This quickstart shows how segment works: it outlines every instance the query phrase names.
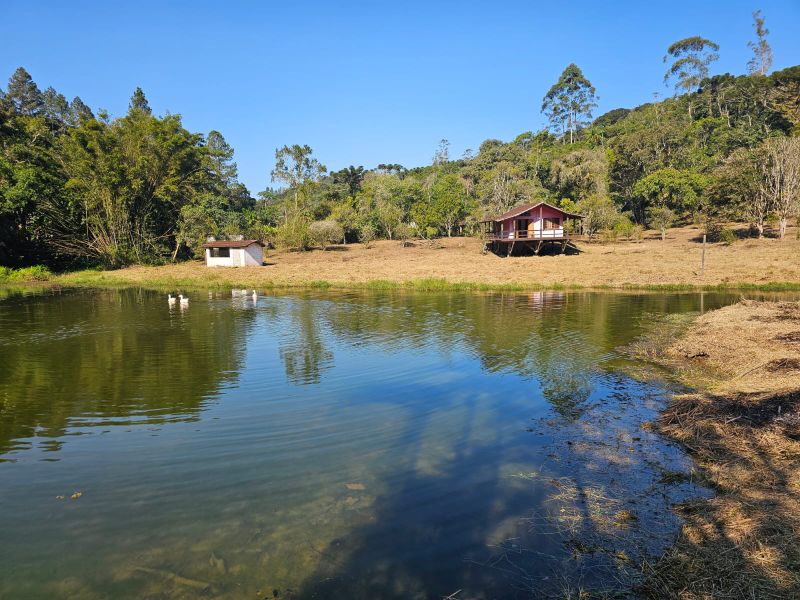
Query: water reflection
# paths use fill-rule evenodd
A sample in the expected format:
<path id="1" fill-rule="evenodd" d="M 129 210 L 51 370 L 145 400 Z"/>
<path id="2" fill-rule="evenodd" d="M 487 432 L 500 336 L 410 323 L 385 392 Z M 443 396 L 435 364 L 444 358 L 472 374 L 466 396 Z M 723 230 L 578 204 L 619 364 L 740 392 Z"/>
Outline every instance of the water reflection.
<path id="1" fill-rule="evenodd" d="M 321 321 L 321 312 L 317 305 L 306 301 L 293 304 L 289 311 L 290 322 L 289 328 L 282 336 L 280 355 L 285 367 L 286 379 L 290 382 L 296 384 L 314 384 L 319 383 L 323 372 L 331 367 L 333 362 L 333 354 L 325 345 L 320 330 L 323 325 Z"/>
<path id="2" fill-rule="evenodd" d="M 128 290 L 5 297 L 0 303 L 0 460 L 0 539 L 0 597 L 281 597 L 310 598 L 443 597 L 461 589 L 463 597 L 527 597 L 557 592 L 561 581 L 611 588 L 631 582 L 636 560 L 663 547 L 676 531 L 669 503 L 699 492 L 691 484 L 662 485 L 663 473 L 691 468 L 683 455 L 640 427 L 664 399 L 661 387 L 636 383 L 617 373 L 619 347 L 639 334 L 641 314 L 698 310 L 697 296 L 538 293 L 517 295 L 387 294 L 311 294 L 253 298 L 226 293 L 193 294 L 188 308 L 169 307 L 164 295 Z M 706 294 L 705 309 L 737 298 Z"/>
<path id="3" fill-rule="evenodd" d="M 246 337 L 254 315 L 221 310 L 209 311 L 207 305 L 173 306 L 160 294 L 129 290 L 59 294 L 15 295 L 0 302 L 0 415 L 0 455 L 32 447 L 37 439 L 42 440 L 38 447 L 46 452 L 60 449 L 70 428 L 142 424 L 161 424 L 172 421 L 196 419 L 204 401 L 214 397 L 226 382 L 234 381 L 244 355 Z"/>

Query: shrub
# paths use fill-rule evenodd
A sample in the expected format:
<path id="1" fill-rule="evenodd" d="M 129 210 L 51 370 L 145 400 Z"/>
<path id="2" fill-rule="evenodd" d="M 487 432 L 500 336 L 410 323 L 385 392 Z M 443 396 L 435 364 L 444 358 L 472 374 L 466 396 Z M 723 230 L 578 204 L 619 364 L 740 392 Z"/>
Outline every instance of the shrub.
<path id="1" fill-rule="evenodd" d="M 618 238 L 618 233 L 616 228 L 608 228 L 600 231 L 600 237 L 601 241 L 605 243 L 609 243 L 616 242 Z"/>
<path id="2" fill-rule="evenodd" d="M 640 225 L 636 224 L 632 226 L 631 235 L 630 239 L 638 242 L 642 241 L 644 232 L 644 227 Z"/>
<path id="3" fill-rule="evenodd" d="M 15 282 L 38 281 L 48 281 L 52 276 L 51 271 L 46 266 L 37 265 L 18 269 L 11 269 L 7 267 L 0 267 L 0 282 Z"/>
<path id="4" fill-rule="evenodd" d="M 708 220 L 705 225 L 705 232 L 707 241 L 712 243 L 720 241 L 723 229 L 722 225 L 719 222 Z"/>
<path id="5" fill-rule="evenodd" d="M 308 228 L 308 236 L 312 243 L 321 247 L 323 251 L 331 244 L 337 243 L 343 239 L 344 231 L 341 225 L 336 220 L 328 219 L 329 220 L 318 221 L 311 223 Z"/>
<path id="6" fill-rule="evenodd" d="M 371 224 L 367 224 L 362 226 L 359 232 L 359 239 L 362 244 L 367 248 L 371 248 L 371 243 L 375 240 L 376 236 L 376 230 Z"/>
<path id="7" fill-rule="evenodd" d="M 409 245 L 409 240 L 413 235 L 413 229 L 408 225 L 404 223 L 400 223 L 396 228 L 396 236 L 398 240 L 400 240 L 402 248 Z"/>
<path id="8" fill-rule="evenodd" d="M 629 241 L 631 240 L 633 231 L 634 225 L 630 218 L 626 215 L 621 215 L 615 224 L 613 228 L 615 233 L 622 236 Z"/>
<path id="9" fill-rule="evenodd" d="M 713 221 L 708 221 L 705 228 L 706 238 L 708 242 L 720 242 L 728 244 L 735 242 L 738 239 L 734 231 L 729 228 L 725 228 L 719 222 Z"/>
<path id="10" fill-rule="evenodd" d="M 306 220 L 302 218 L 295 218 L 288 221 L 277 228 L 276 235 L 276 242 L 281 247 L 290 249 L 303 250 L 307 249 L 309 244 L 308 228 L 308 224 Z"/>
<path id="11" fill-rule="evenodd" d="M 735 233 L 731 228 L 725 228 L 721 231 L 719 241 L 724 242 L 722 243 L 730 244 L 734 242 L 738 239 Z"/>

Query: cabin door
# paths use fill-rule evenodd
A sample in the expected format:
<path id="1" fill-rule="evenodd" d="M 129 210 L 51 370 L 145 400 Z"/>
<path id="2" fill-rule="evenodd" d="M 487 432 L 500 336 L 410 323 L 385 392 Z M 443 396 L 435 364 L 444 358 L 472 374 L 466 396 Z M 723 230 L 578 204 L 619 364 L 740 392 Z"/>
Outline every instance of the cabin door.
<path id="1" fill-rule="evenodd" d="M 517 233 L 514 237 L 521 237 L 519 238 L 527 237 L 527 230 L 526 228 L 527 220 L 515 220 L 515 229 Z"/>
<path id="2" fill-rule="evenodd" d="M 535 230 L 535 221 L 532 219 L 528 221 L 527 228 L 527 237 L 531 238 L 535 238 L 536 237 Z"/>

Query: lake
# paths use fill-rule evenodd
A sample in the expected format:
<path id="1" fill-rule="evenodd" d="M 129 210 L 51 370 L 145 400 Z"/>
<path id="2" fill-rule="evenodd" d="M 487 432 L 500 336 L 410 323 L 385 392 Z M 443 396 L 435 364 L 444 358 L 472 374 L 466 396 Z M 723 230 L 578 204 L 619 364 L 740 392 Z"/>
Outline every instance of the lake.
<path id="1" fill-rule="evenodd" d="M 739 299 L 733 294 L 634 294 L 541 292 L 517 294 L 314 293 L 233 297 L 231 292 L 191 292 L 188 307 L 169 306 L 164 293 L 140 290 L 0 292 L 0 598 L 526 598 L 584 587 L 613 591 L 636 583 L 638 559 L 661 552 L 675 538 L 679 524 L 669 505 L 706 492 L 691 483 L 692 464 L 682 452 L 641 426 L 662 407 L 668 393 L 663 383 L 634 381 L 627 373 L 635 366 L 622 351 L 656 316 L 712 309 Z"/>

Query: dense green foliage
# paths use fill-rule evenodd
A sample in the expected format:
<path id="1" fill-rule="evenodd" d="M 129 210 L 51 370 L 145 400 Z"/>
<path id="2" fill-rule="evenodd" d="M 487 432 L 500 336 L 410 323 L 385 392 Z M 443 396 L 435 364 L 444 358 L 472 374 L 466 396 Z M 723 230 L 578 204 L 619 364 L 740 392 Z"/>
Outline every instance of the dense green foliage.
<path id="1" fill-rule="evenodd" d="M 102 110 L 96 117 L 78 97 L 71 102 L 50 88 L 42 93 L 22 67 L 11 76 L 7 91 L 0 96 L 0 263 L 11 265 L 41 263 L 63 266 L 77 263 L 116 266 L 138 262 L 154 262 L 193 249 L 210 234 L 237 233 L 248 226 L 259 225 L 256 202 L 236 179 L 236 167 L 232 160 L 233 152 L 218 132 L 211 132 L 207 138 L 185 130 L 178 115 L 153 116 L 141 88 L 134 92 L 127 115 L 112 120 Z"/>
<path id="2" fill-rule="evenodd" d="M 586 215 L 584 232 L 612 239 L 636 237 L 644 226 L 665 230 L 676 223 L 695 221 L 714 231 L 722 220 L 748 221 L 760 236 L 773 216 L 783 236 L 788 219 L 800 213 L 797 177 L 800 147 L 800 65 L 767 75 L 772 58 L 762 15 L 754 13 L 755 38 L 749 76 L 707 75 L 720 47 L 698 35 L 671 44 L 664 59 L 673 61 L 665 77 L 682 95 L 630 109 L 618 108 L 590 121 L 596 103 L 595 88 L 577 65 L 571 63 L 543 99 L 542 110 L 550 120 L 551 130 L 524 133 L 509 142 L 490 139 L 458 159 L 451 159 L 447 140 L 440 141 L 430 165 L 408 169 L 396 164 L 381 164 L 372 169 L 353 166 L 329 173 L 307 145 L 288 145 L 276 151 L 272 181 L 283 187 L 260 192 L 256 201 L 238 180 L 232 149 L 215 130 L 204 136 L 185 130 L 178 115 L 154 116 L 141 89 L 136 88 L 127 115 L 116 119 L 92 111 L 77 97 L 70 102 L 50 87 L 42 93 L 23 68 L 17 70 L 0 96 L 0 263 L 12 266 L 41 263 L 59 267 L 75 264 L 120 265 L 168 260 L 196 255 L 207 236 L 248 236 L 296 250 L 342 242 L 479 233 L 479 222 L 519 204 L 543 200 Z"/>
<path id="3" fill-rule="evenodd" d="M 587 233 L 613 232 L 628 239 L 645 226 L 664 230 L 677 223 L 695 222 L 714 227 L 718 221 L 736 220 L 753 223 L 754 229 L 763 231 L 765 219 L 779 210 L 779 202 L 762 198 L 764 211 L 759 211 L 759 198 L 766 152 L 773 139 L 786 139 L 800 130 L 800 66 L 766 76 L 721 75 L 703 79 L 699 90 L 633 109 L 616 109 L 577 129 L 570 144 L 570 120 L 562 115 L 554 121 L 555 132 L 523 133 L 512 141 L 486 140 L 475 154 L 450 161 L 443 143 L 429 166 L 410 169 L 380 167 L 366 172 L 361 166 L 315 177 L 275 195 L 271 201 L 287 213 L 287 223 L 296 209 L 307 223 L 333 218 L 343 226 L 347 242 L 360 239 L 359 232 L 391 238 L 407 227 L 418 237 L 478 232 L 478 221 L 522 203 L 543 200 L 586 215 L 584 226 Z M 788 214 L 797 215 L 800 203 L 795 191 Z M 295 202 L 293 189 L 301 194 L 303 201 Z"/>

